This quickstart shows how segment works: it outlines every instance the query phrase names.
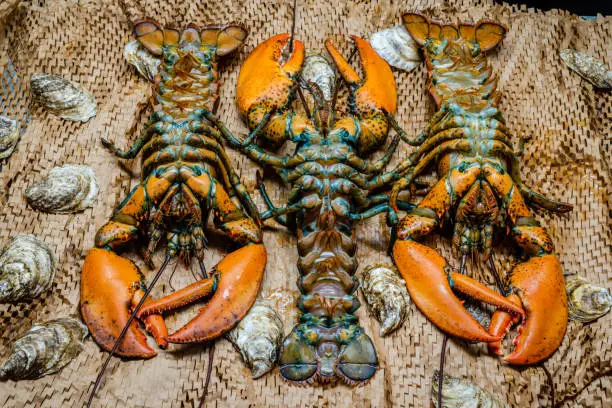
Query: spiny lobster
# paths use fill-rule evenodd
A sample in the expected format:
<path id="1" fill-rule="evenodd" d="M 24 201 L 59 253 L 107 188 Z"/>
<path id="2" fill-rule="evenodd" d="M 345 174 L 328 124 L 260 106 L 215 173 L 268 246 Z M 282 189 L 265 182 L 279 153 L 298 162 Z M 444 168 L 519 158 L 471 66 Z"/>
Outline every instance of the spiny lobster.
<path id="1" fill-rule="evenodd" d="M 103 144 L 122 159 L 133 159 L 142 151 L 141 181 L 115 211 L 112 217 L 96 234 L 95 245 L 87 254 L 82 272 L 80 302 L 82 315 L 94 339 L 103 349 L 124 357 L 150 358 L 157 352 L 147 345 L 146 337 L 133 319 L 135 315 L 155 338 L 161 349 L 169 343 L 199 342 L 214 339 L 230 329 L 248 312 L 258 293 L 266 263 L 266 257 L 257 210 L 233 169 L 223 147 L 219 133 L 203 114 L 212 109 L 218 98 L 218 59 L 236 50 L 247 36 L 247 30 L 238 24 L 199 28 L 192 24 L 183 30 L 162 27 L 154 21 L 142 20 L 134 24 L 134 35 L 152 54 L 161 57 L 160 71 L 155 81 L 156 105 L 146 128 L 127 152 L 104 140 Z M 204 278 L 159 300 L 147 300 L 147 295 L 172 257 L 179 257 L 187 266 L 194 255 L 198 260 Z M 142 252 L 148 264 L 159 241 L 165 238 L 167 242 L 167 259 L 147 290 L 143 279 L 135 264 L 114 252 L 124 245 L 142 239 L 148 239 L 148 245 Z M 206 244 L 205 225 L 211 210 L 214 215 L 215 226 L 241 247 L 228 255 L 216 265 L 209 278 L 202 261 Z M 211 296 L 210 300 L 190 322 L 170 336 L 161 314 Z"/>
<path id="2" fill-rule="evenodd" d="M 408 187 L 432 163 L 437 165 L 439 180 L 419 204 L 406 215 L 395 228 L 392 255 L 414 302 L 425 315 L 444 332 L 469 340 L 487 342 L 492 353 L 501 354 L 501 340 L 512 325 L 522 319 L 514 344 L 516 349 L 503 360 L 514 365 L 532 364 L 545 359 L 557 349 L 564 336 L 568 317 L 567 302 L 561 265 L 553 250 L 552 239 L 532 215 L 529 205 L 555 212 L 571 211 L 571 205 L 553 201 L 527 188 L 521 180 L 518 160 L 511 146 L 508 129 L 498 108 L 500 95 L 496 88 L 498 83 L 484 55 L 501 41 L 507 32 L 506 27 L 495 21 L 482 21 L 476 24 L 441 25 L 419 14 L 408 13 L 403 16 L 404 24 L 413 39 L 423 48 L 429 76 L 428 86 L 438 109 L 418 139 L 420 145 L 409 158 L 410 165 L 403 178 L 394 185 L 389 204 L 396 211 L 398 193 Z M 504 297 L 469 277 L 455 272 L 448 262 L 434 250 L 417 242 L 442 224 L 445 218 L 454 224 L 453 246 L 464 256 L 481 252 L 495 274 L 491 253 L 495 229 L 500 229 L 510 235 L 526 255 L 526 259 L 514 266 L 509 277 L 509 288 L 498 278 Z M 472 317 L 454 291 L 466 294 L 497 307 L 488 331 Z"/>
<path id="3" fill-rule="evenodd" d="M 222 131 L 227 140 L 259 164 L 272 167 L 282 180 L 291 185 L 292 189 L 285 206 L 276 208 L 267 196 L 264 186 L 259 186 L 269 209 L 260 216 L 262 220 L 273 218 L 283 225 L 297 231 L 300 279 L 297 283 L 302 293 L 297 306 L 303 312 L 298 323 L 284 341 L 279 359 L 280 371 L 284 378 L 295 383 L 333 382 L 340 380 L 348 384 L 362 383 L 375 374 L 378 358 L 372 341 L 359 325 L 354 313 L 360 303 L 354 295 L 357 285 L 354 275 L 357 267 L 353 223 L 387 211 L 388 194 L 369 194 L 373 190 L 383 188 L 400 177 L 394 172 L 382 173 L 402 135 L 396 135 L 383 157 L 374 162 L 368 162 L 361 157 L 383 146 L 390 128 L 398 128 L 392 116 L 396 109 L 396 87 L 391 69 L 366 41 L 353 36 L 366 77 L 363 81 L 328 39 L 325 45 L 339 72 L 349 86 L 349 115 L 337 118 L 331 101 L 325 99 L 319 86 L 300 77 L 305 55 L 304 44 L 295 39 L 290 57 L 281 65 L 282 52 L 289 40 L 289 34 L 280 34 L 269 39 L 255 48 L 243 64 L 237 83 L 237 101 L 239 109 L 251 132 L 243 142 L 226 130 Z M 315 106 L 310 115 L 296 112 L 292 108 L 298 85 L 311 93 Z M 295 142 L 296 152 L 290 156 L 280 156 L 270 152 L 287 141 Z"/>

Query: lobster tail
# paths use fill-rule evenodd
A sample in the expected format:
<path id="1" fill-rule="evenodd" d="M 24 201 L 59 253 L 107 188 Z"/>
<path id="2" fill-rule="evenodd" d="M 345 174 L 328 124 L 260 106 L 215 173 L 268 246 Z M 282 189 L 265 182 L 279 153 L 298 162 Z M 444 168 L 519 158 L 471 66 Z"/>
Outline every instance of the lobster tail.
<path id="1" fill-rule="evenodd" d="M 319 216 L 315 230 L 307 234 L 300 234 L 298 243 L 299 255 L 298 268 L 301 274 L 299 285 L 302 295 L 298 301 L 298 307 L 303 313 L 298 324 L 287 337 L 284 342 L 279 361 L 282 375 L 288 380 L 294 382 L 334 382 L 339 379 L 348 384 L 352 384 L 366 381 L 374 374 L 378 364 L 377 355 L 371 340 L 359 325 L 354 313 L 360 305 L 354 294 L 358 284 L 354 276 L 357 265 L 354 255 L 356 247 L 353 238 L 339 231 L 335 213 L 331 211 L 323 211 Z"/>

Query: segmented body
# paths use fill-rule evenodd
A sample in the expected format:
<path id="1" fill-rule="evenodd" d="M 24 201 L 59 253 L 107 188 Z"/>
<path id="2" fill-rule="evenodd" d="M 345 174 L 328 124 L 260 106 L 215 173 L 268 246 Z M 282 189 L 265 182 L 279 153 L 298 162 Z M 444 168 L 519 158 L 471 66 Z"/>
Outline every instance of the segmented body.
<path id="1" fill-rule="evenodd" d="M 293 111 L 296 82 L 304 57 L 304 45 L 296 40 L 291 58 L 282 66 L 278 63 L 282 49 L 289 39 L 288 33 L 273 37 L 258 46 L 243 64 L 237 86 L 238 105 L 252 132 L 244 142 L 240 142 L 226 129 L 223 133 L 227 140 L 240 148 L 254 161 L 272 167 L 292 188 L 284 207 L 275 207 L 268 198 L 262 184 L 261 189 L 269 209 L 261 215 L 262 220 L 271 218 L 297 232 L 300 276 L 298 284 L 301 294 L 297 304 L 302 314 L 298 323 L 284 341 L 279 361 L 281 373 L 287 380 L 298 383 L 326 383 L 340 380 L 349 384 L 364 382 L 374 374 L 378 365 L 377 355 L 372 342 L 360 326 L 355 312 L 360 305 L 355 295 L 357 282 L 354 276 L 357 267 L 354 222 L 389 210 L 387 195 L 371 193 L 399 177 L 397 172 L 382 173 L 399 141 L 396 136 L 381 159 L 368 163 L 363 157 L 384 145 L 390 127 L 389 118 L 396 110 L 395 83 L 390 69 L 365 41 L 355 37 L 367 80 L 363 82 L 328 40 L 326 46 L 340 72 L 350 86 L 349 115 L 337 118 L 332 101 L 326 100 L 317 83 L 300 82 L 313 98 L 313 112 L 307 116 Z M 255 144 L 256 137 L 267 149 L 278 147 L 288 140 L 295 142 L 296 150 L 292 156 L 278 156 Z"/>
<path id="2" fill-rule="evenodd" d="M 154 99 L 157 105 L 143 133 L 129 152 L 123 152 L 107 143 L 120 157 L 133 158 L 141 151 L 142 156 L 141 184 L 145 186 L 146 210 L 136 222 L 146 222 L 149 244 L 144 256 L 149 259 L 164 232 L 168 243 L 168 253 L 172 256 L 180 255 L 187 263 L 191 254 L 195 253 L 201 259 L 206 243 L 203 226 L 210 210 L 214 210 L 215 224 L 230 235 L 237 243 L 260 242 L 260 237 L 244 234 L 244 229 L 233 227 L 226 222 L 242 218 L 247 223 L 253 223 L 244 216 L 257 217 L 257 212 L 243 186 L 234 171 L 220 139 L 219 133 L 204 116 L 204 112 L 212 110 L 219 96 L 217 48 L 202 46 L 200 38 L 195 36 L 180 43 L 165 45 L 162 50 L 159 78 L 156 83 Z M 96 240 L 98 246 L 108 246 L 109 238 L 102 229 Z M 118 213 L 130 200 L 138 188 L 130 194 L 119 208 Z M 154 192 L 148 189 L 152 179 L 159 185 L 150 187 Z M 150 199 L 155 193 L 159 196 L 155 201 Z M 219 27 L 210 27 L 206 29 L 212 31 Z"/>
<path id="3" fill-rule="evenodd" d="M 533 216 L 529 205 L 559 212 L 569 211 L 572 206 L 551 200 L 528 189 L 521 180 L 517 157 L 511 146 L 509 133 L 498 107 L 500 95 L 497 91 L 497 80 L 488 64 L 485 53 L 495 47 L 503 38 L 507 29 L 499 23 L 492 21 L 443 25 L 416 13 L 408 13 L 403 16 L 405 25 L 414 40 L 423 48 L 429 76 L 428 87 L 438 109 L 418 139 L 420 145 L 409 158 L 405 177 L 395 184 L 390 199 L 393 208 L 399 192 L 413 183 L 416 178 L 432 165 L 437 167 L 439 180 L 416 207 L 410 211 L 396 226 L 396 240 L 392 252 L 396 264 L 416 305 L 439 327 L 447 333 L 467 339 L 488 342 L 492 352 L 502 354 L 499 340 L 515 321 L 523 320 L 514 352 L 504 359 L 512 364 L 529 364 L 547 357 L 559 346 L 565 332 L 567 317 L 567 305 L 560 262 L 554 254 L 551 237 Z M 500 291 L 505 298 L 471 278 L 455 272 L 449 263 L 436 252 L 417 241 L 441 226 L 445 219 L 454 225 L 453 244 L 463 256 L 481 254 L 489 262 Z M 515 266 L 506 282 L 497 273 L 490 255 L 495 231 L 513 238 L 526 256 L 526 260 Z M 460 292 L 497 307 L 490 326 L 482 327 L 466 309 L 455 292 Z"/>
<path id="4" fill-rule="evenodd" d="M 210 341 L 230 330 L 248 311 L 257 296 L 266 262 L 257 210 L 233 169 L 222 144 L 219 132 L 206 117 L 218 100 L 218 59 L 236 50 L 246 38 L 247 30 L 237 24 L 199 28 L 190 24 L 183 30 L 164 28 L 151 20 L 141 20 L 134 25 L 135 38 L 152 54 L 161 58 L 159 74 L 155 78 L 154 111 L 143 132 L 127 152 L 106 141 L 102 142 L 119 157 L 129 159 L 142 153 L 141 181 L 115 211 L 110 220 L 98 230 L 95 240 L 96 248 L 90 250 L 84 264 L 81 288 L 81 311 L 93 337 L 102 347 L 123 356 L 149 358 L 157 353 L 147 345 L 146 338 L 132 318 L 141 320 L 163 349 L 168 342 L 179 343 Z M 199 260 L 202 279 L 157 300 L 148 299 L 142 277 L 132 262 L 113 253 L 129 241 L 149 242 L 142 254 L 148 263 L 158 244 L 164 237 L 167 243 L 166 260 L 153 282 L 157 280 L 171 259 L 179 256 L 188 267 L 193 256 Z M 212 211 L 215 227 L 225 234 L 240 248 L 229 254 L 213 268 L 213 276 L 209 277 L 203 262 L 206 240 L 205 229 L 208 216 Z M 161 315 L 207 297 L 211 299 L 191 321 L 169 336 Z"/>

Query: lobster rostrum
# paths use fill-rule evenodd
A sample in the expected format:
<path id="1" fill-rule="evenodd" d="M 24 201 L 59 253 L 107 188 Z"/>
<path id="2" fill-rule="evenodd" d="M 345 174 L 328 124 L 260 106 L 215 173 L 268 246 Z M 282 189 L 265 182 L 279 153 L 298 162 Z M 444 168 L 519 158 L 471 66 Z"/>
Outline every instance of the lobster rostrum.
<path id="1" fill-rule="evenodd" d="M 297 232 L 300 278 L 297 283 L 302 293 L 297 306 L 302 312 L 299 322 L 284 340 L 279 360 L 280 370 L 284 378 L 293 383 L 328 383 L 340 380 L 348 384 L 363 383 L 374 374 L 378 365 L 378 358 L 372 341 L 360 326 L 354 312 L 360 306 L 355 294 L 357 282 L 354 276 L 357 267 L 353 224 L 357 221 L 388 211 L 388 195 L 369 193 L 388 185 L 399 178 L 396 172 L 381 173 L 399 142 L 399 135 L 393 139 L 383 157 L 371 163 L 362 157 L 384 145 L 396 108 L 396 90 L 393 75 L 389 67 L 367 42 L 357 37 L 353 37 L 360 56 L 364 79 L 357 74 L 329 40 L 324 43 L 337 69 L 349 87 L 349 115 L 338 117 L 333 107 L 334 101 L 326 100 L 317 83 L 305 81 L 300 75 L 305 56 L 304 43 L 295 40 L 289 57 L 281 64 L 283 51 L 290 39 L 290 34 L 280 34 L 269 39 L 255 48 L 243 64 L 237 83 L 237 104 L 251 132 L 243 142 L 224 129 L 226 139 L 259 164 L 271 167 L 292 189 L 284 206 L 276 207 L 272 204 L 260 179 L 260 189 L 269 209 L 260 216 L 262 220 L 271 218 Z M 299 85 L 311 94 L 314 102 L 312 112 L 305 114 L 291 109 Z M 271 152 L 287 141 L 295 142 L 295 153 L 290 156 L 281 156 Z"/>
<path id="2" fill-rule="evenodd" d="M 571 211 L 571 206 L 548 199 L 526 187 L 520 177 L 518 161 L 510 143 L 508 129 L 498 108 L 500 95 L 496 88 L 498 83 L 484 55 L 503 39 L 507 30 L 502 24 L 492 21 L 482 21 L 476 24 L 443 25 L 418 14 L 408 13 L 403 16 L 405 27 L 424 52 L 429 76 L 428 86 L 438 109 L 419 138 L 421 144 L 410 157 L 411 167 L 402 179 L 394 185 L 389 204 L 395 211 L 397 194 L 406 188 L 432 163 L 437 165 L 439 180 L 418 205 L 403 218 L 395 228 L 392 255 L 414 302 L 425 315 L 444 332 L 467 340 L 487 342 L 491 351 L 501 355 L 501 340 L 513 324 L 521 320 L 513 352 L 503 359 L 513 365 L 531 364 L 543 360 L 557 349 L 565 333 L 568 313 L 561 265 L 553 250 L 552 239 L 534 217 L 528 206 L 559 212 Z M 441 226 L 445 218 L 454 224 L 453 245 L 464 257 L 481 253 L 496 274 L 490 257 L 495 230 L 511 236 L 527 257 L 510 271 L 508 288 L 499 278 L 503 296 L 461 273 L 457 273 L 440 254 L 417 241 Z M 480 325 L 463 306 L 455 291 L 497 307 L 488 330 Z"/>
<path id="3" fill-rule="evenodd" d="M 236 50 L 248 35 L 246 29 L 236 24 L 199 28 L 192 24 L 183 30 L 164 28 L 151 20 L 141 20 L 134 25 L 134 35 L 151 53 L 161 58 L 160 71 L 155 81 L 155 109 L 143 132 L 127 152 L 104 140 L 103 144 L 121 158 L 130 159 L 142 153 L 141 181 L 115 211 L 112 217 L 96 234 L 95 245 L 87 254 L 82 273 L 80 306 L 83 318 L 96 342 L 104 349 L 125 357 L 149 358 L 156 355 L 131 315 L 135 313 L 163 349 L 170 343 L 200 342 L 213 339 L 232 328 L 248 311 L 254 302 L 262 280 L 266 257 L 257 210 L 233 169 L 222 145 L 220 134 L 204 116 L 204 112 L 212 109 L 218 97 L 218 59 Z M 204 278 L 159 300 L 146 299 L 146 285 L 136 265 L 115 252 L 129 242 L 147 239 L 149 244 L 142 250 L 144 259 L 149 263 L 158 243 L 165 238 L 167 242 L 166 261 L 154 281 L 172 258 L 179 257 L 187 266 L 194 257 L 199 261 Z M 206 247 L 205 223 L 212 210 L 215 226 L 241 247 L 228 255 L 217 264 L 209 278 L 203 263 L 203 254 Z M 192 320 L 174 334 L 168 335 L 162 314 L 208 297 L 208 302 Z M 139 311 L 133 310 L 137 305 L 142 307 Z"/>

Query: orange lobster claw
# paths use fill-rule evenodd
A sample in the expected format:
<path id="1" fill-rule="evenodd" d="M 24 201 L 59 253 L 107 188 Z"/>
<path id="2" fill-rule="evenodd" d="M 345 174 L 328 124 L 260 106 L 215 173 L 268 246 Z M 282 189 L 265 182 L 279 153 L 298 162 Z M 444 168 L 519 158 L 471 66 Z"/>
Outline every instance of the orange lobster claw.
<path id="1" fill-rule="evenodd" d="M 411 297 L 417 306 L 426 316 L 431 321 L 442 330 L 452 335 L 472 341 L 495 342 L 501 339 L 502 335 L 496 333 L 490 334 L 481 326 L 463 306 L 462 301 L 453 294 L 453 289 L 466 294 L 481 301 L 494 305 L 515 315 L 524 316 L 523 310 L 514 303 L 471 278 L 451 271 L 448 262 L 433 249 L 412 240 L 396 240 L 393 249 L 393 258 L 398 269 L 405 281 Z M 448 278 L 454 283 L 452 289 Z"/>
<path id="2" fill-rule="evenodd" d="M 205 306 L 200 310 L 199 314 L 183 327 L 168 337 L 169 343 L 180 343 L 209 341 L 220 336 L 234 327 L 247 313 L 255 301 L 260 288 L 267 259 L 266 250 L 262 244 L 251 244 L 243 247 L 229 254 L 215 267 L 220 276 L 215 293 Z"/>
<path id="3" fill-rule="evenodd" d="M 237 103 L 239 111 L 245 118 L 250 129 L 258 129 L 264 139 L 273 145 L 278 146 L 282 144 L 286 137 L 285 131 L 288 114 L 287 109 L 293 100 L 296 84 L 294 79 L 301 70 L 304 60 L 305 53 L 304 44 L 297 40 L 293 40 L 293 51 L 290 57 L 284 64 L 280 63 L 282 52 L 290 39 L 290 34 L 279 34 L 259 44 L 246 59 L 241 68 L 237 83 Z"/>
<path id="4" fill-rule="evenodd" d="M 352 86 L 356 86 L 357 90 L 354 93 L 354 99 L 357 111 L 359 113 L 371 110 L 378 110 L 383 109 L 390 114 L 394 114 L 397 106 L 397 95 L 396 86 L 393 74 L 388 64 L 376 52 L 368 42 L 356 36 L 351 36 L 359 52 L 361 64 L 364 72 L 364 77 L 363 81 L 334 46 L 330 38 L 326 40 L 325 45 L 338 70 L 347 83 Z"/>
<path id="5" fill-rule="evenodd" d="M 87 254 L 82 272 L 80 296 L 81 300 L 81 312 L 84 320 L 93 338 L 103 349 L 110 351 L 129 318 L 132 305 L 140 299 L 142 295 L 141 282 L 142 278 L 138 269 L 131 261 L 105 249 L 93 248 Z M 147 344 L 146 336 L 138 327 L 138 323 L 134 320 L 116 350 L 116 354 L 125 357 L 151 358 L 157 353 Z M 167 332 L 163 319 L 155 315 L 147 317 L 145 322 L 163 347 Z"/>
<path id="6" fill-rule="evenodd" d="M 354 135 L 359 139 L 356 145 L 360 153 L 366 153 L 379 147 L 384 141 L 388 133 L 389 127 L 388 118 L 396 112 L 397 104 L 397 95 L 394 77 L 389 65 L 380 57 L 367 41 L 355 36 L 351 36 L 359 52 L 360 59 L 364 74 L 363 81 L 359 76 L 334 46 L 330 38 L 326 40 L 325 45 L 338 70 L 350 87 L 349 104 L 352 116 L 359 121 L 359 127 L 357 127 L 353 118 L 345 118 L 338 121 L 335 126 L 336 129 L 345 128 L 349 134 Z"/>
<path id="7" fill-rule="evenodd" d="M 511 285 L 517 290 L 518 294 L 510 295 L 509 299 L 516 304 L 521 303 L 526 312 L 526 318 L 518 329 L 518 334 L 514 340 L 514 351 L 503 359 L 511 365 L 524 365 L 537 363 L 551 355 L 559 346 L 564 336 L 566 330 L 568 314 L 565 286 L 560 262 L 555 255 L 549 254 L 532 258 L 527 261 L 516 266 L 511 276 Z M 490 333 L 495 336 L 502 336 L 506 334 L 510 327 L 516 320 L 503 311 L 499 310 L 494 313 L 490 328 Z M 500 343 L 489 344 L 490 351 L 495 354 L 502 355 Z"/>

